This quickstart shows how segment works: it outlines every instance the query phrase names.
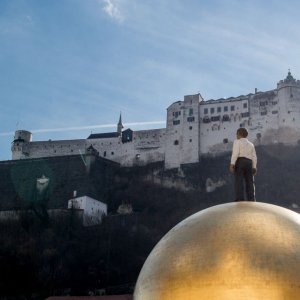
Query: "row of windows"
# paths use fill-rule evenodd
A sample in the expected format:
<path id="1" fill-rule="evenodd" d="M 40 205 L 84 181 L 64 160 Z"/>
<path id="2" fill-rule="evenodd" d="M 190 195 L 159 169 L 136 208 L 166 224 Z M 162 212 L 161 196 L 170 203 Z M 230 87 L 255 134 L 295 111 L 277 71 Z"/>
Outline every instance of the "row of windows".
<path id="1" fill-rule="evenodd" d="M 193 117 L 188 117 L 187 120 L 187 122 L 194 122 L 195 120 L 195 118 Z M 180 120 L 173 120 L 173 125 L 179 125 L 180 124 Z"/>
<path id="2" fill-rule="evenodd" d="M 215 111 L 215 107 L 211 107 L 210 110 L 210 114 L 216 113 L 214 112 L 216 111 L 218 113 L 222 112 L 222 107 L 217 107 Z M 223 109 L 224 112 L 228 112 L 229 110 L 229 106 L 224 106 Z M 235 111 L 235 105 L 231 105 L 230 107 L 230 111 Z M 208 108 L 204 108 L 204 114 L 208 114 L 209 110 Z M 248 107 L 248 104 L 247 103 L 243 103 L 243 107 L 244 109 Z"/>
<path id="3" fill-rule="evenodd" d="M 267 111 L 263 111 L 259 114 L 261 114 L 261 116 L 267 115 Z M 276 110 L 271 112 L 273 113 L 271 114 L 278 114 L 278 111 Z"/>
<path id="4" fill-rule="evenodd" d="M 222 119 L 220 115 L 218 116 L 213 116 L 211 117 L 205 116 L 202 121 L 203 121 L 203 123 L 217 122 L 220 121 L 224 122 L 229 121 L 231 120 L 229 116 L 230 115 L 223 115 Z M 246 113 L 242 113 L 241 116 L 243 118 L 249 117 L 249 112 L 244 112 Z"/>
<path id="5" fill-rule="evenodd" d="M 260 101 L 259 105 L 262 106 L 266 106 L 270 103 L 267 101 Z M 276 105 L 277 103 L 277 101 L 272 101 L 272 103 L 271 101 L 272 105 Z"/>
<path id="6" fill-rule="evenodd" d="M 106 157 L 107 153 L 108 152 L 104 151 L 103 156 Z M 114 152 L 111 152 L 111 155 L 114 155 Z"/>
<path id="7" fill-rule="evenodd" d="M 181 111 L 177 111 L 172 113 L 175 118 L 179 117 L 181 115 Z M 188 115 L 191 116 L 193 115 L 193 108 L 189 108 Z"/>
<path id="8" fill-rule="evenodd" d="M 173 112 L 173 116 L 176 118 L 181 115 L 181 111 L 175 111 L 177 112 Z"/>
<path id="9" fill-rule="evenodd" d="M 226 138 L 224 138 L 223 141 L 224 144 L 228 143 L 228 139 Z M 179 145 L 179 141 L 177 140 L 175 140 L 174 143 L 175 146 Z M 192 142 L 192 139 L 189 139 L 189 142 Z"/>
<path id="10" fill-rule="evenodd" d="M 213 116 L 211 117 L 205 116 L 202 121 L 203 121 L 203 123 L 217 122 L 222 120 L 222 122 L 230 121 L 230 119 L 229 115 L 223 115 L 222 119 L 220 115 L 217 116 Z M 249 112 L 243 112 L 245 113 L 241 113 L 241 117 L 244 118 L 249 117 Z M 195 121 L 195 117 L 188 117 L 187 120 L 189 122 L 193 122 Z M 180 124 L 180 120 L 173 120 L 173 125 L 178 125 Z"/>
<path id="11" fill-rule="evenodd" d="M 177 140 L 175 140 L 174 143 L 174 145 L 179 145 L 179 141 Z M 189 142 L 192 142 L 192 139 L 189 139 Z"/>

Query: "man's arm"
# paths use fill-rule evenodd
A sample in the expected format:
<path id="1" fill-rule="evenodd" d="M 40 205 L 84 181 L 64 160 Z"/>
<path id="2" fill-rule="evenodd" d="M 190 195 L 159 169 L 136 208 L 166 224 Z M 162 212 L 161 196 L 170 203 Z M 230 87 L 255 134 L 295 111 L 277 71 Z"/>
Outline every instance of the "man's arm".
<path id="1" fill-rule="evenodd" d="M 232 153 L 230 166 L 229 168 L 230 172 L 234 172 L 234 170 L 235 164 L 239 154 L 239 141 L 237 140 L 235 140 L 233 144 L 233 148 Z"/>
<path id="2" fill-rule="evenodd" d="M 253 147 L 252 156 L 252 164 L 253 174 L 255 175 L 257 171 L 257 157 L 255 147 Z"/>

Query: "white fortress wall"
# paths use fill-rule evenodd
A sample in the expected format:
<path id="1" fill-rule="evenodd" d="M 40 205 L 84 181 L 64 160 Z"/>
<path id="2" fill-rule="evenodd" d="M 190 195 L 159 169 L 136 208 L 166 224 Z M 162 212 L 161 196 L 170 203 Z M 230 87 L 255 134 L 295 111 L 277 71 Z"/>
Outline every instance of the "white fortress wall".
<path id="1" fill-rule="evenodd" d="M 87 148 L 92 145 L 99 153 L 99 156 L 115 161 L 120 163 L 122 155 L 122 144 L 121 137 L 114 137 L 110 138 L 106 138 L 98 139 L 99 138 L 93 139 L 86 139 L 86 146 Z"/>
<path id="2" fill-rule="evenodd" d="M 182 101 L 177 101 L 169 106 L 167 109 L 167 117 L 166 140 L 165 166 L 167 169 L 179 167 L 180 161 L 183 142 L 183 134 L 181 125 L 183 120 L 183 110 L 180 108 L 184 106 Z"/>
<path id="3" fill-rule="evenodd" d="M 158 161 L 165 161 L 165 169 L 176 168 L 183 164 L 198 162 L 201 155 L 209 153 L 216 154 L 231 150 L 233 141 L 236 137 L 236 130 L 240 127 L 246 127 L 249 132 L 249 139 L 256 144 L 270 144 L 274 143 L 295 144 L 300 142 L 300 81 L 294 79 L 290 72 L 287 77 L 279 82 L 276 89 L 264 92 L 256 92 L 248 95 L 223 99 L 204 101 L 200 94 L 184 96 L 184 100 L 172 103 L 167 109 L 166 128 L 149 130 L 134 131 L 127 129 L 122 132 L 121 116 L 117 128 L 117 132 L 92 134 L 87 139 L 35 142 L 31 142 L 31 132 L 24 130 L 16 130 L 12 150 L 12 158 L 17 159 L 82 154 L 91 146 L 97 150 L 100 156 L 118 162 L 123 166 L 143 165 Z"/>
<path id="4" fill-rule="evenodd" d="M 195 95 L 189 95 L 184 97 L 184 101 L 181 107 L 182 115 L 182 138 L 181 145 L 178 145 L 180 150 L 180 164 L 189 163 L 195 163 L 199 161 L 200 150 L 199 145 L 200 147 L 199 121 L 200 115 L 200 108 L 199 103 L 204 100 L 199 93 Z"/>
<path id="5" fill-rule="evenodd" d="M 86 139 L 86 146 L 87 148 L 91 145 L 98 151 L 100 156 L 117 162 L 124 166 L 143 165 L 151 162 L 160 161 L 164 161 L 165 145 L 165 129 L 156 129 L 152 130 L 134 131 L 132 135 L 132 140 L 127 142 L 122 143 L 122 138 L 120 135 L 119 137 L 95 139 Z"/>
<path id="6" fill-rule="evenodd" d="M 200 151 L 202 154 L 211 153 L 217 153 L 231 150 L 233 141 L 236 137 L 236 132 L 239 127 L 243 126 L 247 127 L 249 116 L 249 96 L 240 96 L 242 97 L 234 98 L 205 101 L 200 103 Z"/>
<path id="7" fill-rule="evenodd" d="M 166 128 L 160 129 L 147 130 L 135 131 L 133 133 L 133 144 L 134 146 L 132 156 L 132 164 L 144 165 L 148 163 L 159 161 L 164 161 L 165 157 L 165 150 Z"/>
<path id="8" fill-rule="evenodd" d="M 80 152 L 85 153 L 85 139 L 77 139 L 79 140 L 74 140 L 42 141 L 23 143 L 21 153 L 22 151 L 21 157 L 17 158 L 14 158 L 14 152 L 13 155 L 13 159 L 33 158 L 48 157 L 68 155 L 78 155 Z"/>
<path id="9" fill-rule="evenodd" d="M 280 114 L 279 119 L 279 129 L 277 134 L 279 142 L 287 144 L 294 144 L 299 142 L 300 136 L 300 81 L 292 78 L 292 76 L 288 81 L 289 74 L 287 79 L 278 83 L 278 88 L 279 110 Z"/>
<path id="10" fill-rule="evenodd" d="M 188 95 L 184 97 L 184 101 L 178 101 L 170 105 L 167 109 L 167 118 L 166 141 L 165 168 L 176 168 L 180 166 L 180 164 L 194 163 L 199 161 L 200 152 L 199 151 L 200 138 L 199 131 L 199 103 L 204 100 L 199 93 L 195 95 Z"/>
<path id="11" fill-rule="evenodd" d="M 262 144 L 277 143 L 278 141 L 277 137 L 271 132 L 277 132 L 279 124 L 279 117 L 278 98 L 276 89 L 271 91 L 257 93 L 251 96 L 249 103 L 250 115 L 249 123 L 247 127 L 249 132 L 249 139 L 256 144 Z"/>

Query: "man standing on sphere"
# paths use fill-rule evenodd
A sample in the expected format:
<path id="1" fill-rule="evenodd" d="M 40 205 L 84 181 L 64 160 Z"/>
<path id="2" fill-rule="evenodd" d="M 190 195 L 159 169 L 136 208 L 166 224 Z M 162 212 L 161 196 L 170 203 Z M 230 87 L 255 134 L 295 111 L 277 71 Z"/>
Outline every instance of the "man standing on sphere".
<path id="1" fill-rule="evenodd" d="M 255 198 L 254 175 L 257 173 L 257 158 L 255 148 L 253 144 L 247 139 L 248 133 L 247 129 L 243 128 L 239 128 L 236 133 L 237 139 L 234 141 L 233 146 L 230 168 L 230 172 L 234 173 L 235 177 L 235 201 L 244 201 L 244 184 L 245 182 L 246 196 L 248 201 L 256 201 Z"/>

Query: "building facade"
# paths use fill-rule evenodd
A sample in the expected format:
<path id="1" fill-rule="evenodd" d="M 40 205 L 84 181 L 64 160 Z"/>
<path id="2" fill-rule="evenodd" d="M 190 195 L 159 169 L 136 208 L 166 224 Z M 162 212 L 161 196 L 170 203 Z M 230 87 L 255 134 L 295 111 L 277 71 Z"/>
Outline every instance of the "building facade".
<path id="1" fill-rule="evenodd" d="M 289 71 L 287 77 L 283 80 L 279 81 L 276 89 L 264 92 L 257 92 L 225 99 L 209 100 L 205 101 L 200 94 L 184 96 L 183 100 L 172 103 L 167 109 L 166 127 L 159 129 L 135 131 L 128 129 L 123 130 L 121 115 L 117 127 L 117 131 L 110 133 L 91 134 L 87 139 L 50 141 L 41 141 L 33 142 L 31 132 L 24 130 L 16 130 L 12 148 L 12 159 L 22 159 L 54 156 L 86 154 L 89 148 L 98 152 L 100 156 L 117 162 L 124 166 L 145 165 L 153 162 L 164 161 L 166 169 L 177 168 L 182 164 L 186 164 L 199 162 L 201 155 L 222 153 L 230 150 L 238 127 L 246 127 L 249 132 L 249 139 L 256 144 L 270 144 L 274 143 L 295 144 L 300 141 L 300 81 L 293 78 Z"/>
<path id="2" fill-rule="evenodd" d="M 86 226 L 96 225 L 101 223 L 102 222 L 102 218 L 107 215 L 107 204 L 87 196 L 83 196 L 81 197 L 77 197 L 69 200 L 68 203 L 68 209 L 81 210 L 83 211 L 82 217 L 83 219 L 83 225 Z"/>

